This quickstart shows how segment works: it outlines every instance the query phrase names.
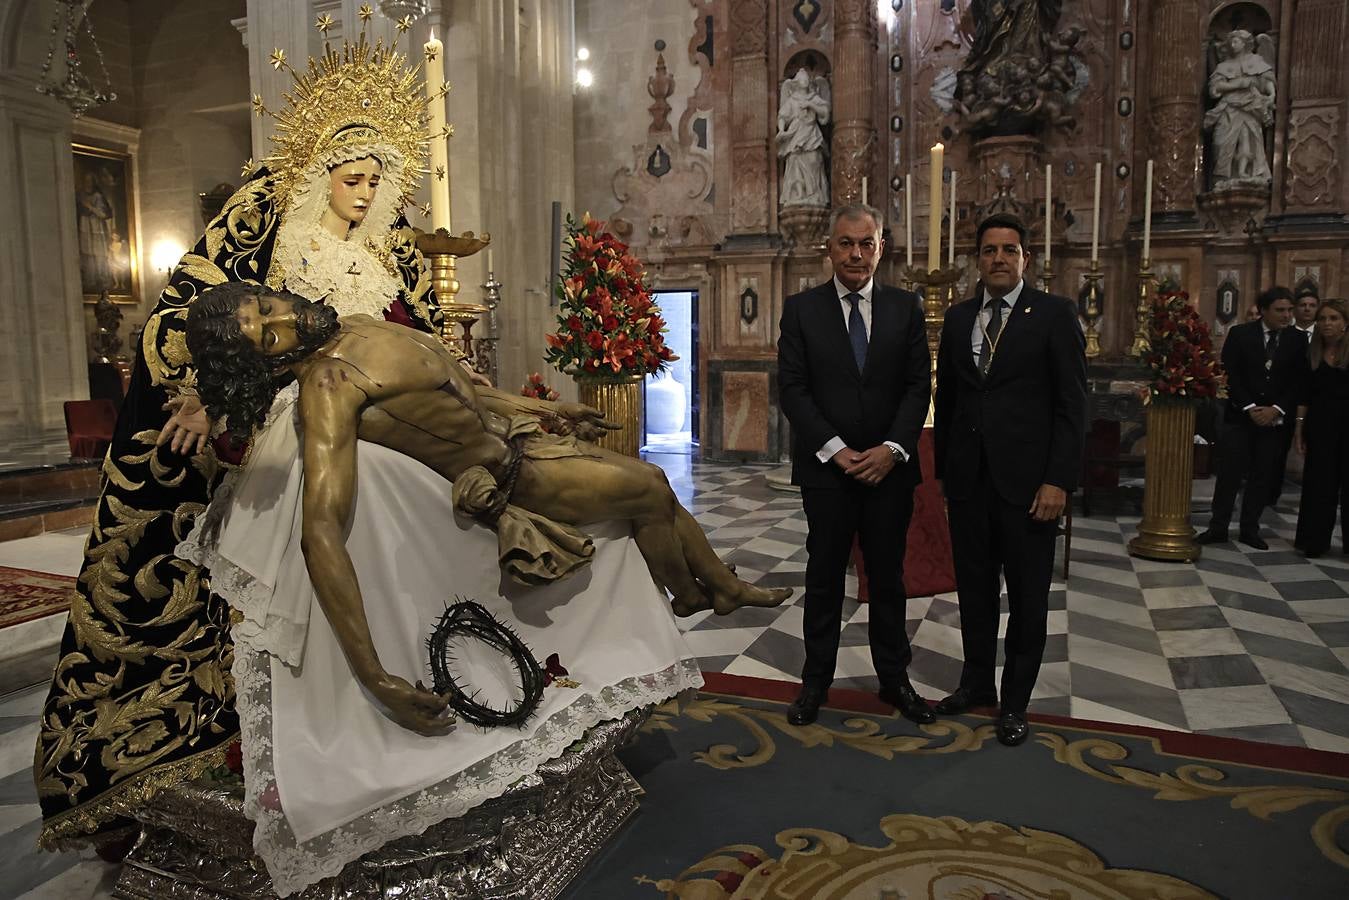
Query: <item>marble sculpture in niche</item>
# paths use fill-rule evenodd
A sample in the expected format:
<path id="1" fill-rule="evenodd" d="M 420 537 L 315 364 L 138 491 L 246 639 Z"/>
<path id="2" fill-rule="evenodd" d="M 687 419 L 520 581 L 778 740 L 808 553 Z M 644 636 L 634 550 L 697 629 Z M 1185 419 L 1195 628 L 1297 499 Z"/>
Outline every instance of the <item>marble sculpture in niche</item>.
<path id="1" fill-rule="evenodd" d="M 831 119 L 831 91 L 826 78 L 802 68 L 782 83 L 777 126 L 778 155 L 785 160 L 780 192 L 780 203 L 783 208 L 800 206 L 825 207 L 829 206 L 829 188 L 826 171 L 826 144 L 823 129 Z"/>
<path id="2" fill-rule="evenodd" d="M 1274 42 L 1268 34 L 1255 36 L 1242 28 L 1214 40 L 1217 62 L 1208 80 L 1208 93 L 1214 104 L 1204 115 L 1204 128 L 1211 132 L 1212 156 L 1211 184 L 1215 191 L 1246 187 L 1267 188 L 1271 182 L 1271 173 L 1266 152 L 1266 131 L 1273 123 L 1276 88 L 1274 69 Z"/>

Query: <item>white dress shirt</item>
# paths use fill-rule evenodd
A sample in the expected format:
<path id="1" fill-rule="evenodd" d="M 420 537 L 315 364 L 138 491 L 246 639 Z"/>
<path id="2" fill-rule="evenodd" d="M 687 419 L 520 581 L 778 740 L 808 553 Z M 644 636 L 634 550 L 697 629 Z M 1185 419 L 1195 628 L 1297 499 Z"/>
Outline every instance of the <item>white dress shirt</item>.
<path id="1" fill-rule="evenodd" d="M 854 293 L 862 296 L 857 305 L 862 317 L 868 342 L 872 328 L 872 296 L 875 284 L 874 279 L 870 279 L 856 292 L 843 285 L 836 276 L 833 283 L 838 295 L 845 331 L 848 331 L 852 305 L 847 298 L 847 294 Z M 841 437 L 836 435 L 827 442 L 816 454 L 818 460 L 822 463 L 828 463 L 836 453 L 846 447 L 846 443 Z M 907 462 L 909 455 L 905 449 L 896 443 L 885 440 L 885 445 L 898 451 L 903 461 Z"/>
<path id="2" fill-rule="evenodd" d="M 987 304 L 992 298 L 986 287 L 981 290 L 980 305 L 971 334 L 971 340 L 972 352 L 977 366 L 986 330 L 991 322 L 992 313 Z M 1024 287 L 1025 281 L 1021 280 L 1002 298 L 1005 305 L 1002 316 L 1002 329 L 1007 326 L 1010 312 L 1015 306 Z"/>
<path id="3" fill-rule="evenodd" d="M 1261 320 L 1262 338 L 1262 347 L 1267 348 L 1270 334 L 1275 330 L 1269 328 L 1268 324 Z M 1271 407 L 1277 411 L 1279 415 L 1274 424 L 1279 425 L 1283 425 L 1283 418 L 1287 412 L 1276 404 L 1271 404 Z M 1250 403 L 1242 410 L 1247 411 L 1256 407 L 1256 403 Z"/>

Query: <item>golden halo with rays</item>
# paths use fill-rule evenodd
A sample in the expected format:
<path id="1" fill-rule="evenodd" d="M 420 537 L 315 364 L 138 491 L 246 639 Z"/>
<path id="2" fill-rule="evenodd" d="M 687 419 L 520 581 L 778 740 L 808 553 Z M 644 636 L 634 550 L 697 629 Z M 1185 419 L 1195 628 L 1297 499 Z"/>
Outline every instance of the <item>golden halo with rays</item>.
<path id="1" fill-rule="evenodd" d="M 423 80 L 417 67 L 410 67 L 405 56 L 380 42 L 371 46 L 363 32 L 357 42 L 344 41 L 340 51 L 327 44 L 321 57 L 309 59 L 306 72 L 297 72 L 281 61 L 294 78 L 293 88 L 283 95 L 286 107 L 273 115 L 278 125 L 272 140 L 275 151 L 264 160 L 276 176 L 278 198 L 284 203 L 316 160 L 330 155 L 345 143 L 367 145 L 375 140 L 390 146 L 403 157 L 406 187 L 410 193 L 427 162 L 428 118 Z M 271 111 L 259 108 L 260 115 Z"/>

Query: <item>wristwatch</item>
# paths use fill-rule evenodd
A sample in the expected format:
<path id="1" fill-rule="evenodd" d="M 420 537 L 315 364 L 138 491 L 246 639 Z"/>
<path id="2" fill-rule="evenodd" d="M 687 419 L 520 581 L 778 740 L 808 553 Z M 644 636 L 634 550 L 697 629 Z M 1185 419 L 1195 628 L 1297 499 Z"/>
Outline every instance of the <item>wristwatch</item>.
<path id="1" fill-rule="evenodd" d="M 897 445 L 891 444 L 886 444 L 887 448 L 890 450 L 892 457 L 896 463 L 903 462 L 903 455 L 901 450 Z"/>

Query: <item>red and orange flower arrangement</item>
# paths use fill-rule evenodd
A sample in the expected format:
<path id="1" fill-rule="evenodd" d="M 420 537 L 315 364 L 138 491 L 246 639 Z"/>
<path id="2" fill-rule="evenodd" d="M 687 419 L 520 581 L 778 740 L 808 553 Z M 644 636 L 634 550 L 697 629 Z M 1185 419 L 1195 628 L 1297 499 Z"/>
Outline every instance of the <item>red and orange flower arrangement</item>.
<path id="1" fill-rule="evenodd" d="M 640 261 L 629 252 L 628 246 L 603 229 L 604 223 L 585 215 L 579 223 L 569 215 L 566 222 L 566 258 L 556 291 L 560 306 L 557 332 L 547 335 L 545 360 L 561 371 L 578 376 L 632 376 L 656 373 L 677 358 L 664 341 L 665 324 L 658 307 L 644 285 Z"/>
<path id="2" fill-rule="evenodd" d="M 1150 327 L 1151 347 L 1144 360 L 1152 372 L 1152 380 L 1148 387 L 1148 398 L 1154 401 L 1187 402 L 1215 397 L 1221 378 L 1221 366 L 1215 353 L 1209 328 L 1189 301 L 1188 293 L 1165 285 L 1154 301 Z"/>

